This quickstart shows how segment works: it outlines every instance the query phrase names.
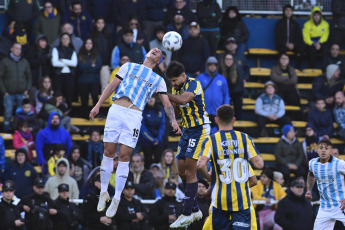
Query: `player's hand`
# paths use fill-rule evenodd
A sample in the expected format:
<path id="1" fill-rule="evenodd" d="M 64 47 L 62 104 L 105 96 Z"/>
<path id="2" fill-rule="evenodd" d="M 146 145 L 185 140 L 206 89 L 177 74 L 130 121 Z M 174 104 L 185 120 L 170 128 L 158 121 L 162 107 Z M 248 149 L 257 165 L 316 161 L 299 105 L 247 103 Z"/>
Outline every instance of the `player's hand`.
<path id="1" fill-rule="evenodd" d="M 95 115 L 96 117 L 99 112 L 99 110 L 98 106 L 96 106 L 90 111 L 89 118 L 93 121 L 95 117 Z"/>
<path id="2" fill-rule="evenodd" d="M 104 216 L 100 218 L 100 222 L 105 225 L 108 226 L 112 223 L 112 220 L 109 218 L 105 216 Z"/>
<path id="3" fill-rule="evenodd" d="M 182 132 L 179 126 L 178 125 L 178 124 L 176 120 L 173 120 L 171 125 L 173 129 L 173 131 L 177 134 L 182 135 Z"/>
<path id="4" fill-rule="evenodd" d="M 307 191 L 305 195 L 305 198 L 311 201 L 312 199 L 312 195 L 311 191 Z"/>
<path id="5" fill-rule="evenodd" d="M 338 201 L 341 203 L 340 207 L 342 211 L 345 210 L 345 199 Z"/>
<path id="6" fill-rule="evenodd" d="M 209 186 L 209 188 L 205 190 L 204 195 L 206 197 L 210 197 L 211 195 L 211 186 Z"/>

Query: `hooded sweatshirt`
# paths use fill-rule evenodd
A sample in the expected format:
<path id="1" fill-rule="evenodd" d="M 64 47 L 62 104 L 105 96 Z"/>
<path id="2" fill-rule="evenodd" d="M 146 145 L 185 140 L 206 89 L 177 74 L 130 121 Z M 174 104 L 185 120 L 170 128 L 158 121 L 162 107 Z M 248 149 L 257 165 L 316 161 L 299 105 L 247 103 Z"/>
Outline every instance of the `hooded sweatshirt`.
<path id="1" fill-rule="evenodd" d="M 60 125 L 57 129 L 52 128 L 51 123 L 52 118 L 54 115 L 58 115 L 57 113 L 53 112 L 52 112 L 49 117 L 48 122 L 48 127 L 46 128 L 41 130 L 37 135 L 35 144 L 38 164 L 42 164 L 46 163 L 46 159 L 44 157 L 44 149 L 45 145 L 52 144 L 64 144 L 66 147 L 66 153 L 69 154 L 72 146 L 72 142 L 71 137 L 67 130 L 61 127 L 61 116 L 60 119 Z"/>
<path id="2" fill-rule="evenodd" d="M 322 43 L 326 43 L 328 41 L 329 33 L 329 25 L 327 21 L 322 18 L 322 12 L 320 8 L 315 6 L 312 10 L 310 17 L 310 20 L 305 23 L 302 31 L 303 35 L 303 39 L 305 44 L 310 46 L 314 43 L 318 42 Z M 321 18 L 320 23 L 316 25 L 314 22 L 313 17 L 314 13 L 317 12 L 317 11 L 321 13 Z"/>
<path id="3" fill-rule="evenodd" d="M 73 179 L 70 175 L 70 166 L 68 160 L 65 158 L 60 158 L 57 162 L 57 167 L 61 161 L 65 162 L 67 166 L 65 174 L 61 175 L 60 175 L 58 171 L 58 167 L 55 168 L 55 176 L 49 178 L 45 186 L 45 191 L 49 193 L 50 194 L 50 198 L 54 200 L 58 197 L 59 193 L 58 192 L 58 186 L 63 183 L 68 184 L 69 186 L 69 198 L 72 199 L 78 199 L 79 197 L 79 192 L 78 185 L 75 179 Z"/>
<path id="4" fill-rule="evenodd" d="M 206 111 L 211 115 L 216 115 L 216 111 L 219 106 L 225 104 L 230 104 L 230 99 L 228 85 L 226 78 L 218 72 L 218 60 L 212 56 L 207 59 L 206 64 L 206 68 L 205 66 L 206 71 L 198 76 L 197 78 L 200 82 L 203 88 L 205 101 Z M 216 72 L 212 73 L 208 71 L 208 64 L 217 63 L 217 68 Z"/>

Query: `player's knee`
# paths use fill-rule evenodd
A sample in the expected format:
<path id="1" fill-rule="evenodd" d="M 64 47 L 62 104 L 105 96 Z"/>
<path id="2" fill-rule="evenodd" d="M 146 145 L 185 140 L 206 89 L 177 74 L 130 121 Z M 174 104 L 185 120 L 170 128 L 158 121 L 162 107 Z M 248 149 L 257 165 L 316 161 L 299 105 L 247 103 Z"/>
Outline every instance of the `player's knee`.
<path id="1" fill-rule="evenodd" d="M 185 171 L 185 176 L 187 179 L 191 179 L 195 177 L 196 177 L 196 172 L 197 171 L 193 170 L 187 168 Z"/>
<path id="2" fill-rule="evenodd" d="M 109 151 L 109 150 L 105 148 L 104 151 L 104 156 L 111 158 L 115 157 L 113 156 L 115 155 L 110 152 L 112 151 Z"/>

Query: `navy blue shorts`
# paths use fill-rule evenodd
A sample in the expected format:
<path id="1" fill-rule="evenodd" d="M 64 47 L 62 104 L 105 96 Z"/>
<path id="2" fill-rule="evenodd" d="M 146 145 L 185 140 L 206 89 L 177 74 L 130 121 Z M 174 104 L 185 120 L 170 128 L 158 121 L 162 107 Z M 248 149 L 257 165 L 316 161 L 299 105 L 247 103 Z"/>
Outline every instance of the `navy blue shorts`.
<path id="1" fill-rule="evenodd" d="M 226 211 L 218 209 L 214 207 L 212 207 L 212 226 L 213 230 L 250 230 L 251 228 L 251 217 L 250 208 L 240 211 Z"/>

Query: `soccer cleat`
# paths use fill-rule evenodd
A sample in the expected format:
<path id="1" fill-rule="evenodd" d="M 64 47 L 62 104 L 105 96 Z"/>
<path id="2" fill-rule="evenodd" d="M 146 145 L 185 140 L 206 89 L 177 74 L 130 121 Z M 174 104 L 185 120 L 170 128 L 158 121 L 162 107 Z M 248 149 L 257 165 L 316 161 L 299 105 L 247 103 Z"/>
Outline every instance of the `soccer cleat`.
<path id="1" fill-rule="evenodd" d="M 97 207 L 97 211 L 100 212 L 104 211 L 106 206 L 106 202 L 110 200 L 110 197 L 107 191 L 106 192 L 100 193 L 99 199 Z"/>
<path id="2" fill-rule="evenodd" d="M 193 222 L 196 221 L 197 221 L 201 219 L 202 219 L 203 215 L 200 209 L 198 212 L 193 212 L 192 214 L 193 218 Z"/>
<path id="3" fill-rule="evenodd" d="M 115 216 L 116 212 L 117 212 L 118 206 L 120 202 L 121 201 L 114 198 L 116 197 L 113 197 L 112 201 L 106 212 L 106 216 L 110 218 L 113 218 L 111 217 Z"/>
<path id="4" fill-rule="evenodd" d="M 194 220 L 194 216 L 192 216 L 194 215 L 186 216 L 182 214 L 181 214 L 175 222 L 170 225 L 170 228 L 181 228 L 186 227 L 191 224 Z"/>

